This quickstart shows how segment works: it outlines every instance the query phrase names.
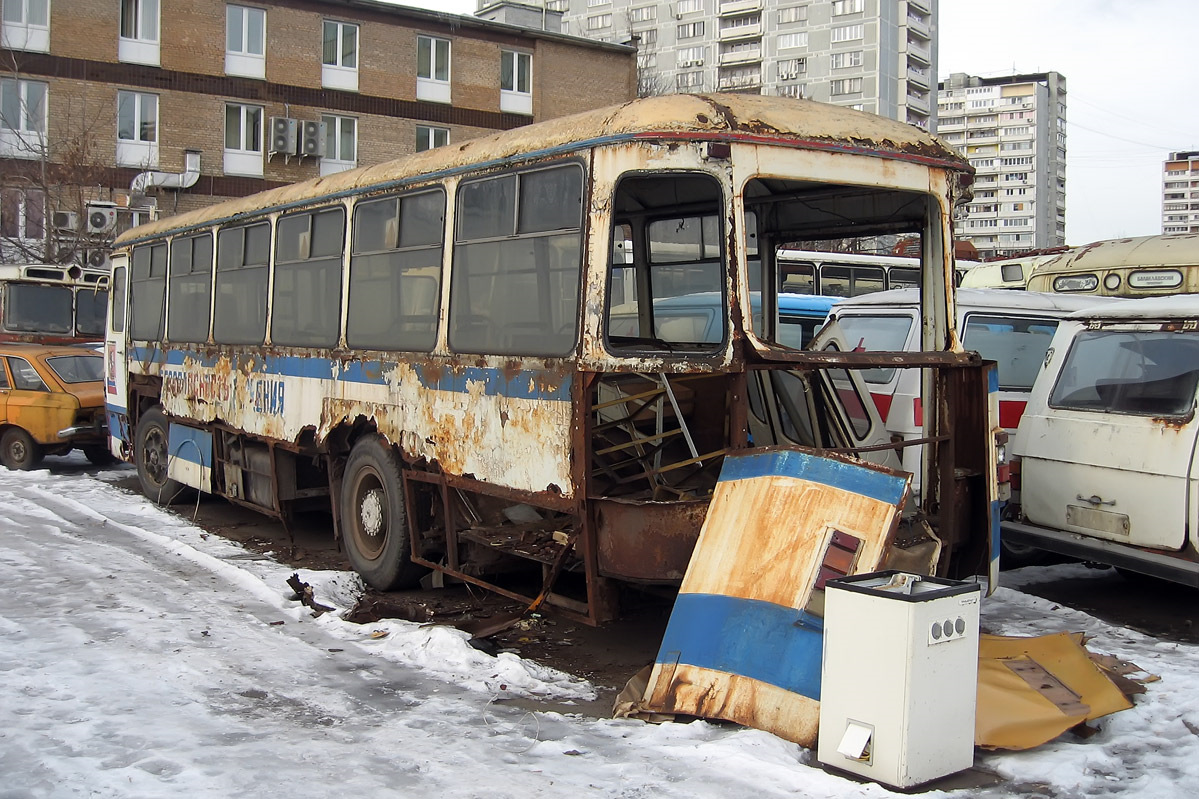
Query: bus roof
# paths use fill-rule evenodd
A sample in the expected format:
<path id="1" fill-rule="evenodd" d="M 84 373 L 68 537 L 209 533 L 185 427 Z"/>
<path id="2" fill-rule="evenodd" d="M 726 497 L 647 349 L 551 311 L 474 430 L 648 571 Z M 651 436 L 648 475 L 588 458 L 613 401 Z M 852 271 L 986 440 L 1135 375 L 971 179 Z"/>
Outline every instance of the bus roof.
<path id="1" fill-rule="evenodd" d="M 1199 234 L 1178 234 L 1174 235 L 1159 235 L 1099 241 L 1075 248 L 1070 251 L 1053 257 L 1037 265 L 1035 274 L 1070 272 L 1126 266 L 1137 267 L 1182 266 L 1199 264 Z"/>
<path id="2" fill-rule="evenodd" d="M 1070 319 L 1080 319 L 1140 321 L 1149 322 L 1163 320 L 1199 318 L 1199 294 L 1178 294 L 1121 300 L 1110 304 L 1097 305 L 1069 314 Z"/>
<path id="3" fill-rule="evenodd" d="M 1006 310 L 1054 311 L 1063 315 L 1099 305 L 1120 304 L 1126 301 L 1108 297 L 1085 296 L 988 288 L 970 289 L 959 288 L 954 293 L 956 303 L 959 308 Z M 919 307 L 921 291 L 917 288 L 903 288 L 867 294 L 839 301 L 837 305 L 838 310 L 857 307 L 880 308 Z"/>
<path id="4" fill-rule="evenodd" d="M 378 164 L 272 189 L 136 227 L 118 238 L 118 246 L 176 230 L 182 230 L 342 197 L 368 188 L 389 189 L 474 170 L 636 139 L 698 138 L 719 141 L 740 141 L 847 153 L 914 162 L 966 172 L 971 168 L 960 154 L 933 136 L 912 125 L 826 103 L 771 96 L 739 94 L 677 94 L 652 97 L 530 125 L 437 148 Z"/>

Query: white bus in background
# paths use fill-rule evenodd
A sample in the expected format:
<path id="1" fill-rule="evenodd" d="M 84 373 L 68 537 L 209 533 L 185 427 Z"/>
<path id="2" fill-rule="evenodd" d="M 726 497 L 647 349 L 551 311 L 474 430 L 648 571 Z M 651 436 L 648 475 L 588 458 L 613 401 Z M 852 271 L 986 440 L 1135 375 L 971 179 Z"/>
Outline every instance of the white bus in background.
<path id="1" fill-rule="evenodd" d="M 1038 266 L 1056 258 L 1062 252 L 1024 256 L 997 261 L 979 263 L 964 273 L 959 284 L 959 288 L 1026 290 L 1031 276 Z"/>
<path id="2" fill-rule="evenodd" d="M 897 256 L 790 249 L 781 249 L 777 254 L 782 292 L 840 297 L 854 297 L 891 289 L 920 287 L 920 259 Z M 976 262 L 956 260 L 954 265 L 959 278 L 976 266 Z"/>

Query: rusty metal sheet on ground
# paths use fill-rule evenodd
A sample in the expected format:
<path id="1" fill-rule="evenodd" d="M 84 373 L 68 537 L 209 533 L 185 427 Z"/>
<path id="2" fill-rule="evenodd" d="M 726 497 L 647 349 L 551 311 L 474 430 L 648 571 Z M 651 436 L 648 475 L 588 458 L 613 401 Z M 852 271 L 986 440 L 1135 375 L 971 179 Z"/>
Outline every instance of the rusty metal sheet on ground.
<path id="1" fill-rule="evenodd" d="M 813 745 L 818 727 L 823 629 L 823 582 L 837 576 L 875 571 L 883 561 L 909 490 L 909 475 L 837 456 L 819 455 L 795 448 L 762 448 L 727 457 L 648 683 L 643 704 L 645 710 L 727 720 L 762 729 L 805 746 Z"/>
<path id="2" fill-rule="evenodd" d="M 1062 633 L 1029 638 L 985 635 L 980 638 L 978 696 L 976 718 L 975 742 L 979 747 L 1023 750 L 1046 743 L 1077 724 L 1132 707 L 1131 703 L 1121 690 L 1093 661 L 1077 635 Z"/>

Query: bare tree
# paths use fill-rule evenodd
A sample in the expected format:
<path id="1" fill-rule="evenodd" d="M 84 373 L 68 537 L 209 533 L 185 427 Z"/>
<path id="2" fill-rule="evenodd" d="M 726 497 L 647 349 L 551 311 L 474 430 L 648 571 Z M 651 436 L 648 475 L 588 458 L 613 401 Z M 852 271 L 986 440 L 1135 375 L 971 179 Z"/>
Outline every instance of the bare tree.
<path id="1" fill-rule="evenodd" d="M 88 233 L 87 203 L 99 199 L 106 193 L 101 187 L 111 185 L 112 168 L 97 144 L 108 140 L 115 124 L 115 111 L 90 102 L 81 92 L 72 92 L 61 83 L 55 86 L 52 99 L 48 82 L 22 71 L 18 54 L 11 50 L 0 85 L 0 262 L 81 263 L 87 250 L 106 247 L 111 243 L 109 233 Z M 54 115 L 48 112 L 53 99 Z"/>

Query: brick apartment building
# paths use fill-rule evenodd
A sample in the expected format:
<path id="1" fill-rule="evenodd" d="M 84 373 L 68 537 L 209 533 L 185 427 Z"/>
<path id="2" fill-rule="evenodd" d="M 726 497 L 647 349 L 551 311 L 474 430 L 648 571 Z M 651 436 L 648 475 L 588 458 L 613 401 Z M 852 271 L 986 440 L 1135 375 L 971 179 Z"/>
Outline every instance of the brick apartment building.
<path id="1" fill-rule="evenodd" d="M 362 0 L 269 0 L 250 2 L 215 0 L 0 0 L 0 261 L 77 259 L 110 241 L 120 231 L 155 216 L 181 212 L 261 190 L 632 98 L 637 91 L 634 49 L 510 24 Z"/>

